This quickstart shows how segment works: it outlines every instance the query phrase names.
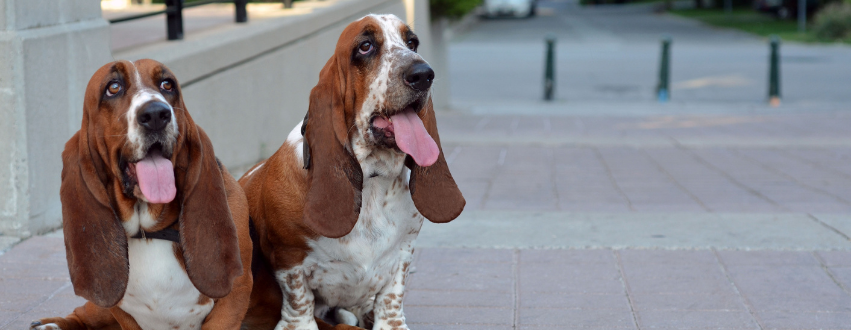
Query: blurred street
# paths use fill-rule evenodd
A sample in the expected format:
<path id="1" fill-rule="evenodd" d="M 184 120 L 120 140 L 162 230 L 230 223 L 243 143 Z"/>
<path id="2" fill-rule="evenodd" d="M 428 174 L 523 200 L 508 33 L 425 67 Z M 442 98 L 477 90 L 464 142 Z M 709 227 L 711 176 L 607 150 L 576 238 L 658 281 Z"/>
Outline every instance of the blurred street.
<path id="1" fill-rule="evenodd" d="M 438 112 L 442 145 L 453 174 L 468 201 L 464 214 L 450 224 L 425 224 L 419 239 L 414 271 L 405 298 L 406 316 L 413 329 L 851 329 L 851 128 L 851 47 L 785 43 L 781 46 L 782 104 L 778 109 L 767 106 L 768 41 L 740 32 L 713 28 L 682 18 L 653 12 L 654 5 L 579 7 L 575 0 L 540 1 L 538 16 L 530 19 L 485 19 L 449 43 L 449 77 L 437 77 L 437 83 L 451 84 L 451 109 Z M 0 257 L 0 329 L 24 329 L 37 317 L 64 315 L 81 302 L 69 284 L 61 232 L 29 239 Z M 671 101 L 662 105 L 655 100 L 661 36 L 673 37 Z M 557 90 L 554 102 L 543 102 L 544 37 L 548 32 L 557 36 Z"/>

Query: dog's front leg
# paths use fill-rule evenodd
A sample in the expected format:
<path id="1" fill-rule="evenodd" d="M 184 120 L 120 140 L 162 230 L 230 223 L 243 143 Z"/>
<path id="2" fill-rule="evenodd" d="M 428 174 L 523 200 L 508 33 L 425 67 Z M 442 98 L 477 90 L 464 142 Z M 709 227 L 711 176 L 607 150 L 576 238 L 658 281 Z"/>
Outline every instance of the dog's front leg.
<path id="1" fill-rule="evenodd" d="M 100 307 L 91 302 L 87 302 L 82 306 L 78 307 L 69 315 L 64 318 L 45 318 L 34 322 L 30 325 L 32 330 L 75 330 L 98 329 L 121 329 L 118 323 L 109 308 Z"/>
<path id="2" fill-rule="evenodd" d="M 317 330 L 318 326 L 314 318 L 314 298 L 312 290 L 309 289 L 306 279 L 305 271 L 303 267 L 295 267 L 290 269 L 276 271 L 276 278 L 282 290 L 284 296 L 281 312 L 281 319 L 274 330 L 288 330 L 292 329 L 303 330 Z"/>
<path id="3" fill-rule="evenodd" d="M 394 269 L 393 279 L 382 289 L 376 297 L 373 311 L 374 313 L 374 321 L 373 330 L 404 330 L 409 329 L 406 324 L 402 304 L 405 284 L 408 273 L 408 269 L 412 259 L 412 254 L 408 253 L 402 258 L 400 263 Z"/>

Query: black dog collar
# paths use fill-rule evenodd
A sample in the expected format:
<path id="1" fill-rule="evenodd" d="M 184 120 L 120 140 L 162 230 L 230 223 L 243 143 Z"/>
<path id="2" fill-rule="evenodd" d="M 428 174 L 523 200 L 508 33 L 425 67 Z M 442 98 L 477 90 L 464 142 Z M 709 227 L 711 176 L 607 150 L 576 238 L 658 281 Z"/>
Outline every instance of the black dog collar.
<path id="1" fill-rule="evenodd" d="M 156 232 L 146 232 L 140 229 L 138 233 L 130 237 L 132 238 L 143 239 L 157 239 L 166 240 L 178 243 L 180 242 L 180 238 L 179 231 L 171 228 L 167 228 Z"/>

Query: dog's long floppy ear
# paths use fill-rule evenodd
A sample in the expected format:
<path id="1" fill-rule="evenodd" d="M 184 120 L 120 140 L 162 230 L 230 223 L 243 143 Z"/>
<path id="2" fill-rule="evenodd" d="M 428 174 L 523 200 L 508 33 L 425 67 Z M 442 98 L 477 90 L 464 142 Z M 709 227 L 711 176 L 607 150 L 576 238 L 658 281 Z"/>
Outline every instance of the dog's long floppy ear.
<path id="1" fill-rule="evenodd" d="M 89 127 L 89 115 L 95 113 L 96 109 L 85 109 L 82 128 L 66 144 L 62 154 L 63 164 L 60 193 L 62 208 L 66 255 L 71 280 L 76 294 L 102 307 L 111 307 L 117 304 L 124 296 L 129 275 L 129 269 L 126 233 L 107 193 L 108 169 L 98 152 L 94 148 L 98 145 L 94 140 L 98 132 L 93 132 Z"/>
<path id="2" fill-rule="evenodd" d="M 306 225 L 316 233 L 325 237 L 338 238 L 347 235 L 356 224 L 360 211 L 363 180 L 360 165 L 352 154 L 347 127 L 348 119 L 344 104 L 344 89 L 335 57 L 332 57 L 321 71 L 319 82 L 311 91 L 309 109 L 304 123 L 305 155 L 305 164 L 308 170 L 308 188 L 303 214 Z"/>
<path id="3" fill-rule="evenodd" d="M 435 115 L 431 100 L 430 98 L 426 107 L 421 115 L 423 124 L 440 149 L 439 157 L 433 165 L 426 167 L 419 166 L 408 157 L 406 163 L 411 170 L 410 180 L 409 182 L 412 198 L 417 209 L 425 218 L 435 223 L 444 223 L 456 219 L 463 210 L 466 202 L 451 174 L 444 156 L 438 133 Z"/>
<path id="4" fill-rule="evenodd" d="M 236 230 L 229 207 L 223 177 L 210 140 L 202 129 L 194 124 L 181 100 L 179 119 L 180 132 L 185 136 L 176 155 L 178 190 L 183 196 L 179 221 L 180 242 L 185 262 L 186 270 L 191 281 L 200 292 L 211 298 L 221 298 L 230 293 L 235 278 L 242 274 L 242 267 Z"/>

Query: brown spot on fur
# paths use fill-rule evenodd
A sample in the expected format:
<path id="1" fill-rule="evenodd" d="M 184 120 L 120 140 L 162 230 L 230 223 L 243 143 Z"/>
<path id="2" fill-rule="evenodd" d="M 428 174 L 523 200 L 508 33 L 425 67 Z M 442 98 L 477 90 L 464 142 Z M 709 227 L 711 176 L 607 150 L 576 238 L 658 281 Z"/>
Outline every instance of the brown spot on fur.
<path id="1" fill-rule="evenodd" d="M 212 299 L 202 294 L 200 294 L 197 303 L 199 305 L 205 305 L 211 302 L 212 300 Z"/>
<path id="2" fill-rule="evenodd" d="M 186 270 L 185 261 L 182 250 L 179 244 L 173 244 L 173 251 L 174 255 L 180 266 L 185 272 Z"/>

